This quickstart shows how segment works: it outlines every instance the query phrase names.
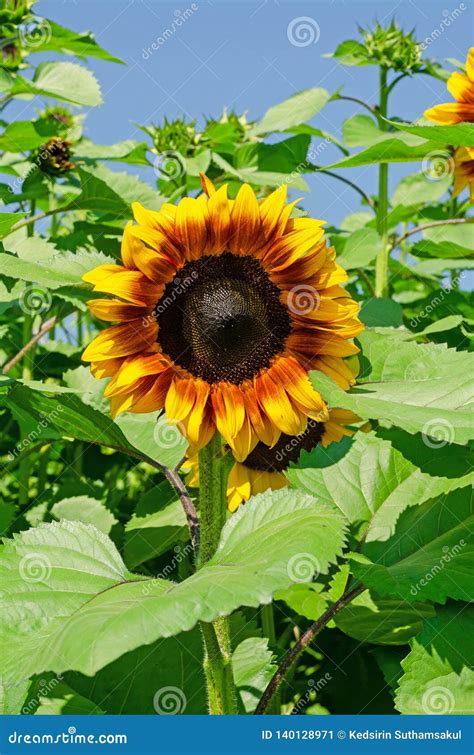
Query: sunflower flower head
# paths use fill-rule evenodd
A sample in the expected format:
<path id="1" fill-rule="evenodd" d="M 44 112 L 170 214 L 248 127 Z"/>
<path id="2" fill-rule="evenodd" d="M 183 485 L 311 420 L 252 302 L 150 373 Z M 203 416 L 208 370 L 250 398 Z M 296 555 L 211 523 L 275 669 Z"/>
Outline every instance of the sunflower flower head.
<path id="1" fill-rule="evenodd" d="M 445 103 L 432 107 L 424 112 L 424 116 L 429 120 L 435 123 L 443 125 L 448 125 L 463 122 L 474 122 L 474 46 L 468 52 L 466 63 L 466 73 L 456 72 L 452 73 L 448 80 L 447 85 L 448 90 L 454 99 L 454 102 Z"/>
<path id="2" fill-rule="evenodd" d="M 309 420 L 324 422 L 329 418 L 326 405 L 309 381 L 308 370 L 322 370 L 347 390 L 354 382 L 354 375 L 345 360 L 359 351 L 350 340 L 362 330 L 357 305 L 341 286 L 348 276 L 335 262 L 335 250 L 327 246 L 321 221 L 308 218 L 292 218 L 284 186 L 260 202 L 249 185 L 242 185 L 234 201 L 228 198 L 226 186 L 216 189 L 206 176 L 201 177 L 205 193 L 197 198 L 183 198 L 178 205 L 164 204 L 158 213 L 133 204 L 135 223 L 126 225 L 122 243 L 122 265 L 102 265 L 83 276 L 95 291 L 108 296 L 89 301 L 90 310 L 101 319 L 117 323 L 98 334 L 82 355 L 97 377 L 112 377 L 106 389 L 113 416 L 123 411 L 148 412 L 164 408 L 169 421 L 178 425 L 195 451 L 207 444 L 217 429 L 239 462 L 245 460 L 259 443 L 274 447 L 282 434 L 296 436 L 305 432 Z"/>
<path id="3" fill-rule="evenodd" d="M 276 490 L 289 485 L 284 473 L 292 464 L 297 462 L 303 451 L 310 452 L 318 446 L 326 448 L 332 443 L 353 435 L 355 431 L 354 425 L 360 425 L 361 419 L 351 411 L 339 409 L 329 409 L 329 420 L 321 424 L 309 419 L 305 432 L 298 436 L 281 435 L 276 445 L 272 449 L 260 442 L 243 463 L 235 462 L 230 471 L 227 486 L 227 499 L 229 511 L 233 512 L 251 497 L 267 490 Z M 186 482 L 191 487 L 199 487 L 199 471 L 198 456 L 194 455 L 187 458 L 182 468 L 187 472 Z M 369 428 L 363 425 L 360 429 L 364 431 Z"/>

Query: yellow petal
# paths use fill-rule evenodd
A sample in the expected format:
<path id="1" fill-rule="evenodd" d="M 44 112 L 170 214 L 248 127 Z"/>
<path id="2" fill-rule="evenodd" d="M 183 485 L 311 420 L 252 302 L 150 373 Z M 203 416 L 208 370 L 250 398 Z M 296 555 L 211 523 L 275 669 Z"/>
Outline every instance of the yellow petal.
<path id="1" fill-rule="evenodd" d="M 176 218 L 176 232 L 179 240 L 183 247 L 186 259 L 191 260 L 198 259 L 202 254 L 207 242 L 207 232 L 204 212 L 202 206 L 196 199 L 185 197 L 180 202 L 177 207 Z"/>
<path id="2" fill-rule="evenodd" d="M 113 326 L 101 332 L 89 345 L 85 350 L 82 356 L 82 361 L 103 361 L 123 356 L 128 356 L 148 349 L 155 343 L 158 329 L 156 323 L 151 323 L 148 327 L 144 327 L 141 320 L 136 320 L 125 324 Z"/>
<path id="3" fill-rule="evenodd" d="M 248 184 L 243 184 L 239 190 L 231 214 L 231 231 L 229 241 L 229 249 L 234 252 L 241 253 L 248 253 L 260 246 L 262 242 L 261 231 L 261 223 L 258 202 L 254 192 Z"/>

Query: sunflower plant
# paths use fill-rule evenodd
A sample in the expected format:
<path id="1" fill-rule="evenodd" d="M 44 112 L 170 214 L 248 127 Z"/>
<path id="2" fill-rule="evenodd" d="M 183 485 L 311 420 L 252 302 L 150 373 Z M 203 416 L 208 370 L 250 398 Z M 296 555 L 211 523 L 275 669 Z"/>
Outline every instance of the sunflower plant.
<path id="1" fill-rule="evenodd" d="M 466 713 L 472 698 L 473 674 L 457 647 L 472 622 L 470 470 L 472 359 L 469 349 L 473 319 L 467 276 L 472 264 L 473 50 L 468 51 L 465 69 L 452 72 L 425 56 L 415 31 L 405 32 L 396 22 L 359 29 L 359 39 L 342 41 L 332 56 L 342 65 L 379 67 L 379 94 L 374 104 L 351 92 L 309 88 L 259 114 L 226 111 L 199 120 L 169 118 L 135 127 L 132 138 L 105 146 L 88 139 L 83 110 L 102 105 L 101 88 L 85 59 L 121 62 L 93 39 L 35 15 L 34 3 L 7 1 L 1 7 L 2 71 L 0 310 L 2 452 L 1 552 L 2 634 L 1 705 L 4 713 L 214 713 Z M 321 176 L 360 198 L 360 208 L 336 226 L 308 214 L 304 196 Z M 393 88 L 419 75 L 432 76 L 439 99 L 413 124 L 391 110 Z M 320 110 L 336 122 L 340 99 L 350 103 L 355 112 L 331 134 L 321 126 Z M 33 117 L 9 122 L 9 105 L 18 98 L 32 100 Z M 359 166 L 373 166 L 373 189 L 367 192 L 350 173 Z M 405 164 L 407 172 L 390 195 L 388 179 L 391 162 Z M 313 139 L 323 140 L 339 158 L 328 161 Z M 55 61 L 36 63 L 35 53 L 55 52 Z M 446 104 L 445 81 L 454 101 Z"/>

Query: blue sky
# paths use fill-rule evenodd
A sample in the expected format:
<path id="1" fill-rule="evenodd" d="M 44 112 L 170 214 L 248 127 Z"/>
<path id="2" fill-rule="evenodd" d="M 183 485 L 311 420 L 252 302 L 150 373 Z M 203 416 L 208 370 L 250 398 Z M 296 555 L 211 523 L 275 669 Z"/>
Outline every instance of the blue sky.
<path id="1" fill-rule="evenodd" d="M 344 94 L 356 96 L 374 104 L 377 97 L 377 67 L 346 68 L 321 55 L 333 50 L 344 39 L 357 36 L 357 24 L 368 25 L 376 19 L 387 22 L 394 16 L 408 29 L 415 27 L 420 40 L 434 37 L 425 54 L 440 60 L 451 57 L 464 60 L 471 41 L 472 7 L 468 2 L 430 0 L 351 2 L 347 0 L 301 2 L 293 0 L 206 0 L 170 2 L 159 0 L 43 0 L 36 5 L 36 12 L 78 31 L 91 29 L 101 45 L 124 60 L 125 67 L 92 59 L 87 63 L 95 72 L 102 86 L 105 104 L 91 111 L 86 122 L 86 134 L 98 143 L 109 143 L 128 138 L 142 138 L 134 123 L 160 123 L 166 114 L 169 118 L 182 115 L 193 118 L 220 114 L 225 106 L 247 112 L 251 120 L 260 117 L 268 107 L 307 87 L 322 86 L 332 92 L 341 87 Z M 359 208 L 358 195 L 332 179 L 320 175 L 308 177 L 312 195 L 304 202 L 308 210 L 337 224 L 346 214 Z M 402 81 L 391 97 L 390 114 L 414 120 L 430 105 L 448 99 L 444 83 L 426 76 Z M 337 134 L 344 119 L 361 110 L 350 102 L 331 103 L 311 121 L 314 125 Z M 288 38 L 288 25 L 300 17 L 308 17 L 316 32 L 314 44 L 295 46 Z M 372 168 L 345 169 L 345 175 L 371 192 L 375 189 L 376 171 Z M 186 21 L 154 51 L 146 52 L 187 8 L 191 10 Z M 421 169 L 419 164 L 390 167 L 393 187 L 404 174 Z M 319 163 L 329 165 L 337 159 L 338 153 L 328 145 L 319 156 Z M 142 175 L 152 183 L 155 177 L 151 171 Z"/>

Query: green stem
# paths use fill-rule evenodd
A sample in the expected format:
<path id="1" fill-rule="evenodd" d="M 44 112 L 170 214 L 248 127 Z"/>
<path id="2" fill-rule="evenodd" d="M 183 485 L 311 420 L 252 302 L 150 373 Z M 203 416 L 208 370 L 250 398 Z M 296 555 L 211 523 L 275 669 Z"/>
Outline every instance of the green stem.
<path id="1" fill-rule="evenodd" d="M 388 267 L 390 250 L 388 240 L 388 226 L 387 222 L 388 212 L 388 163 L 380 163 L 379 168 L 378 203 L 377 206 L 377 230 L 381 238 L 382 246 L 376 260 L 375 293 L 378 298 L 387 296 L 388 292 Z M 385 121 L 387 114 L 388 91 L 387 82 L 387 70 L 384 66 L 380 66 L 380 93 L 379 106 L 377 114 L 380 129 L 386 131 L 388 127 Z"/>
<path id="2" fill-rule="evenodd" d="M 226 489 L 224 473 L 222 442 L 217 432 L 208 445 L 200 451 L 199 458 L 200 492 L 200 547 L 197 562 L 198 569 L 208 562 L 214 554 L 218 546 L 220 535 L 226 516 Z M 201 622 L 201 630 L 204 642 L 204 670 L 208 694 L 209 710 L 211 714 L 237 714 L 237 699 L 233 677 L 229 621 L 228 617 L 221 617 L 210 623 Z"/>

